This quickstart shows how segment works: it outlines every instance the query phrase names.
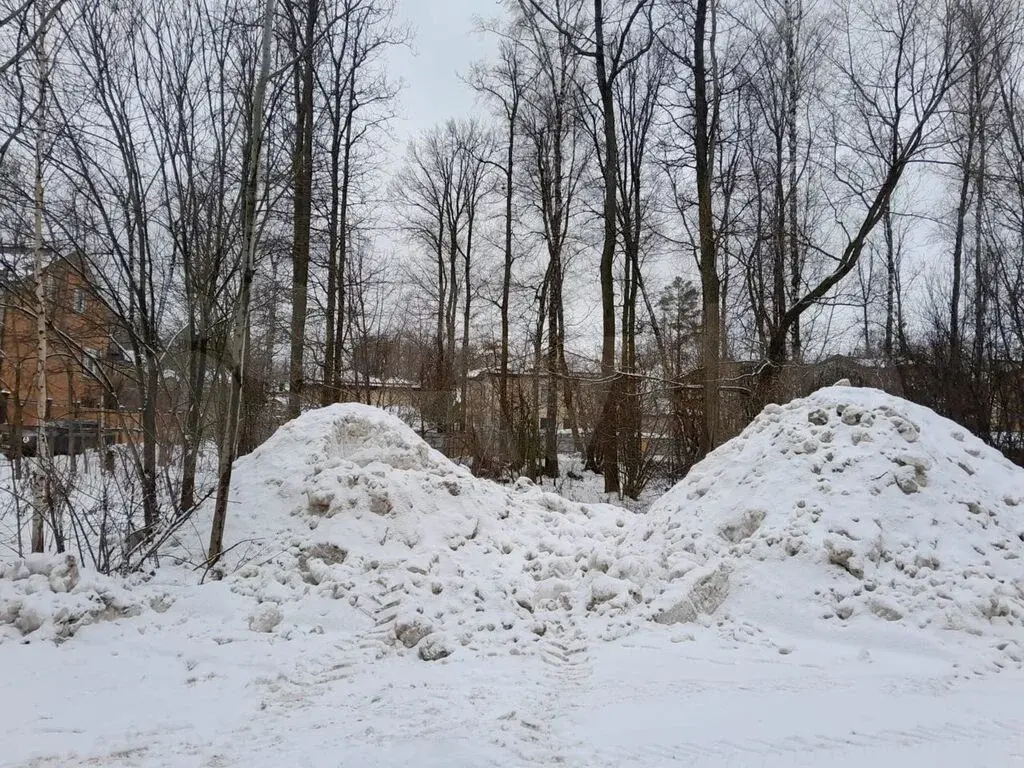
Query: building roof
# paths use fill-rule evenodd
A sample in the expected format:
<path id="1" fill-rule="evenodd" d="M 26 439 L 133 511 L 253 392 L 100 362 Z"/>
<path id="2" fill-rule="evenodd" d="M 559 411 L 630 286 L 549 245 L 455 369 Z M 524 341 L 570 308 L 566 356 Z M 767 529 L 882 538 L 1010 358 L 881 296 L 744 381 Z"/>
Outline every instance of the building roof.
<path id="1" fill-rule="evenodd" d="M 32 288 L 35 278 L 35 250 L 28 246 L 4 244 L 0 243 L 0 290 L 11 292 L 19 292 Z M 84 259 L 71 257 L 60 254 L 48 247 L 44 247 L 42 270 L 44 274 L 53 268 L 59 266 L 66 266 L 68 271 L 81 275 L 86 282 L 92 285 Z"/>

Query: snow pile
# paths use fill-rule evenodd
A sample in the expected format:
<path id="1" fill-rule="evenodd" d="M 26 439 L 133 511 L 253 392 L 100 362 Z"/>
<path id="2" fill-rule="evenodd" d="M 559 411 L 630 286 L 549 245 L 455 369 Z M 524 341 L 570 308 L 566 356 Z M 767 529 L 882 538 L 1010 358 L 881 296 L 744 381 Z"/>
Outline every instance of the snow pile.
<path id="1" fill-rule="evenodd" d="M 264 445 L 236 464 L 227 536 L 234 545 L 225 564 L 232 590 L 257 601 L 246 621 L 252 631 L 285 633 L 300 629 L 314 602 L 334 601 L 320 613 L 335 622 L 339 611 L 349 610 L 388 644 L 398 648 L 415 648 L 422 659 L 442 658 L 461 646 L 503 645 L 517 651 L 587 615 L 620 621 L 639 604 L 639 588 L 616 563 L 615 553 L 628 525 L 629 511 L 610 506 L 575 504 L 524 481 L 510 488 L 477 479 L 426 444 L 406 424 L 380 410 L 356 404 L 339 404 L 307 413 L 280 428 Z"/>
<path id="2" fill-rule="evenodd" d="M 23 558 L 0 562 L 0 642 L 13 639 L 52 640 L 59 643 L 74 635 L 81 627 L 100 621 L 139 614 L 141 606 L 128 592 L 113 580 L 95 572 L 80 569 L 74 555 L 33 554 Z"/>
<path id="3" fill-rule="evenodd" d="M 770 405 L 737 437 L 713 452 L 652 507 L 646 521 L 631 533 L 627 549 L 650 554 L 657 565 L 651 607 L 653 619 L 665 623 L 692 621 L 719 611 L 752 617 L 829 623 L 884 622 L 997 637 L 996 645 L 1019 661 L 1020 646 L 997 638 L 1020 636 L 1024 605 L 1024 471 L 954 423 L 925 408 L 875 390 L 835 386 L 783 406 Z"/>

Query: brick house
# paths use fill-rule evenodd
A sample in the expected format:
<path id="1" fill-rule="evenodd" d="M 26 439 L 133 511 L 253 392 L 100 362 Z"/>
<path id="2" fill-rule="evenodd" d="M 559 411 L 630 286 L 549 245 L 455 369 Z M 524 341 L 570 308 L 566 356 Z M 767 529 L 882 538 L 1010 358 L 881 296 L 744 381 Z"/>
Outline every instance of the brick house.
<path id="1" fill-rule="evenodd" d="M 48 325 L 46 367 L 47 398 L 46 421 L 54 428 L 88 430 L 97 435 L 101 430 L 111 439 L 119 441 L 136 428 L 137 415 L 127 408 L 119 392 L 128 389 L 126 370 L 128 358 L 116 340 L 117 333 L 114 318 L 88 279 L 88 271 L 80 260 L 47 252 L 43 278 Z M 36 429 L 38 423 L 37 334 L 35 285 L 32 250 L 24 247 L 0 246 L 0 430 L 8 442 Z"/>

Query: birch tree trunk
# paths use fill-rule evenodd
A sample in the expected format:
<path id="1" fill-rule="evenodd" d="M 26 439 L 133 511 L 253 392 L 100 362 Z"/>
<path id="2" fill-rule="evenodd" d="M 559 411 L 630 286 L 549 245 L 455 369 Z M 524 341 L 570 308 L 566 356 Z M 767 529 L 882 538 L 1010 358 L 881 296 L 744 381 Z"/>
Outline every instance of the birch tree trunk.
<path id="1" fill-rule="evenodd" d="M 36 455 L 33 465 L 33 508 L 31 550 L 36 553 L 43 552 L 45 547 L 45 521 L 52 517 L 52 500 L 50 491 L 49 458 L 46 423 L 47 419 L 47 315 L 43 255 L 43 219 L 44 197 L 43 167 L 45 151 L 46 107 L 48 64 L 45 23 L 46 8 L 44 3 L 39 8 L 41 28 L 37 39 L 38 93 L 35 153 L 34 214 L 34 266 L 36 313 L 37 399 L 37 432 Z M 63 550 L 55 524 L 54 531 L 59 549 Z"/>
<path id="2" fill-rule="evenodd" d="M 229 401 L 218 466 L 218 482 L 214 513 L 207 556 L 207 565 L 212 568 L 223 554 L 223 541 L 233 464 L 237 454 L 242 388 L 249 337 L 251 288 L 255 267 L 255 253 L 257 245 L 256 208 L 263 134 L 265 96 L 270 73 L 274 10 L 274 0 L 266 0 L 263 22 L 260 69 L 255 83 L 249 124 L 241 222 L 244 251 L 241 284 L 229 344 L 231 375 Z"/>

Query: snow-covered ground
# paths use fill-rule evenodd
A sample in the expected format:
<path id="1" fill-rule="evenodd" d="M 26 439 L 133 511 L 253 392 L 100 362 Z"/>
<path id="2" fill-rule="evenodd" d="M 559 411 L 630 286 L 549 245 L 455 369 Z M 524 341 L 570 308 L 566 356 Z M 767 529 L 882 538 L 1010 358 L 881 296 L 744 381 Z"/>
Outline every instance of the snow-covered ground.
<path id="1" fill-rule="evenodd" d="M 411 654 L 374 663 L 359 634 L 340 630 L 286 640 L 276 635 L 257 635 L 227 620 L 218 628 L 215 609 L 233 598 L 216 584 L 198 605 L 183 599 L 165 613 L 144 623 L 90 626 L 70 647 L 41 643 L 6 646 L 0 658 L 0 714 L 3 726 L 0 766 L 235 766 L 253 768 L 288 766 L 636 766 L 837 766 L 887 768 L 962 766 L 1001 768 L 1024 764 L 1024 677 L 1017 671 L 979 677 L 959 675 L 944 654 L 911 648 L 889 649 L 802 640 L 785 656 L 764 647 L 721 644 L 715 637 L 648 628 L 610 643 L 580 642 L 546 660 L 533 656 L 471 654 L 426 664 Z"/>
<path id="2" fill-rule="evenodd" d="M 62 558 L 4 561 L 0 580 L 0 766 L 716 766 L 1024 766 L 1024 472 L 932 412 L 870 390 L 830 388 L 802 401 L 765 411 L 741 436 L 710 456 L 643 516 L 609 504 L 578 503 L 523 482 L 510 488 L 479 481 L 426 446 L 405 425 L 371 408 L 339 406 L 305 414 L 238 464 L 223 579 L 198 584 L 203 515 L 171 544 L 151 578 L 124 585 L 75 568 Z"/>
<path id="3" fill-rule="evenodd" d="M 539 478 L 537 482 L 543 488 L 551 490 L 572 501 L 588 504 L 596 504 L 607 503 L 619 505 L 635 512 L 644 512 L 665 493 L 672 487 L 672 483 L 661 477 L 653 477 L 636 500 L 621 495 L 604 493 L 604 476 L 585 469 L 583 457 L 579 454 L 559 454 L 560 477 L 557 479 Z"/>

